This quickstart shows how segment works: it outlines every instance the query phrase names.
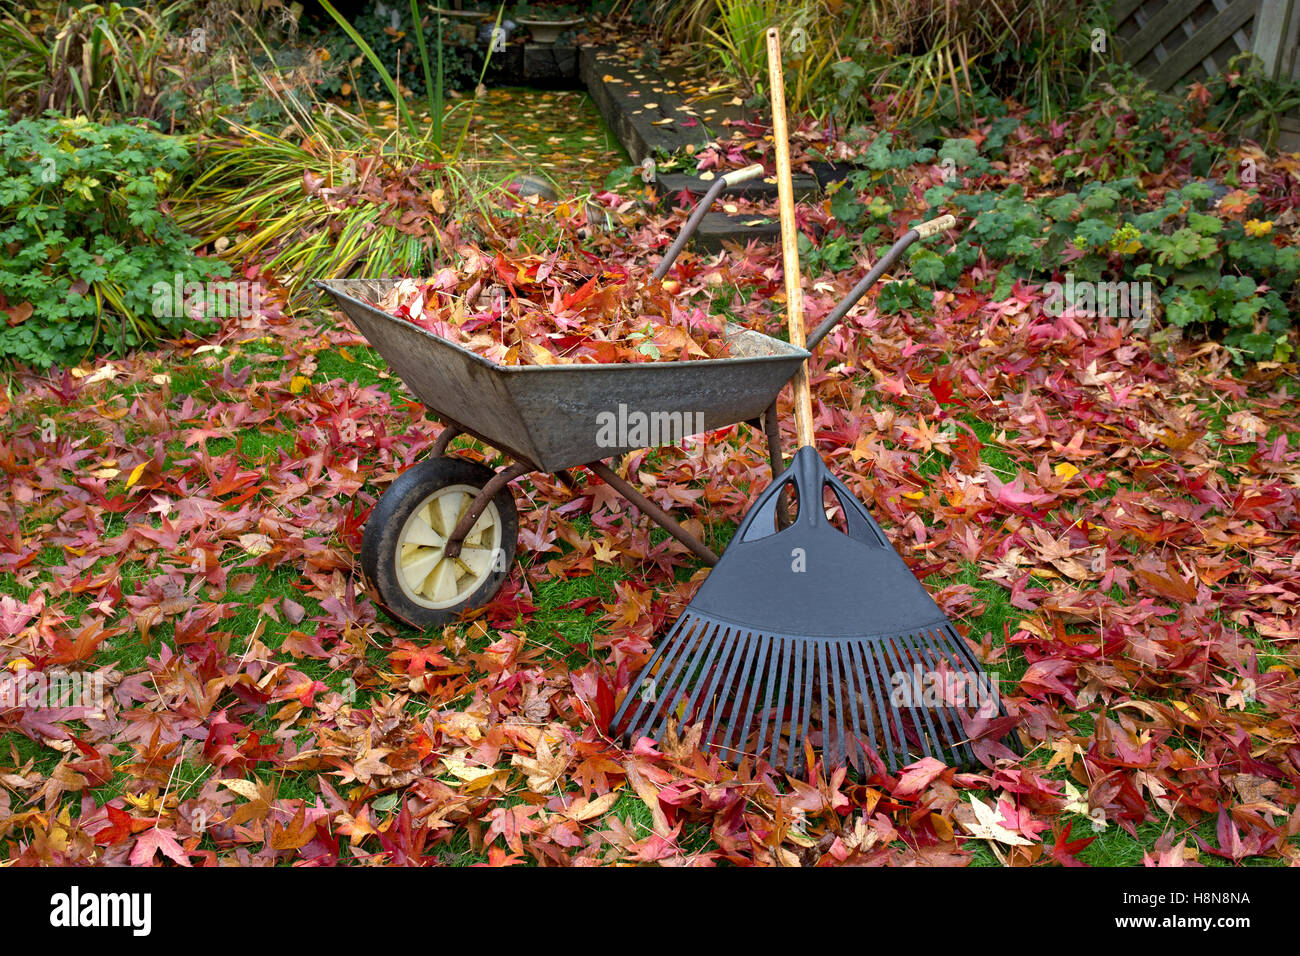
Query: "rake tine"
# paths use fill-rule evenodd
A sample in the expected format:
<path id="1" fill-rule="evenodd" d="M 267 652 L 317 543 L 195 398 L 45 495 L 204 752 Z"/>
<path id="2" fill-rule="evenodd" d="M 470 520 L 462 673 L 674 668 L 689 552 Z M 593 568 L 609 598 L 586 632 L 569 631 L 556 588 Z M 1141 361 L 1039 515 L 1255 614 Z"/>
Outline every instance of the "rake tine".
<path id="1" fill-rule="evenodd" d="M 796 770 L 803 765 L 803 746 L 809 738 L 809 720 L 813 715 L 813 672 L 819 659 L 816 655 L 816 643 L 805 645 L 805 653 L 801 654 L 805 668 L 803 672 L 803 694 L 801 698 L 803 706 L 803 721 L 800 727 L 800 738 L 797 746 L 794 750 L 794 764 L 791 770 Z"/>
<path id="2" fill-rule="evenodd" d="M 780 637 L 782 647 L 781 652 L 780 674 L 777 680 L 778 693 L 775 708 L 767 713 L 764 718 L 764 734 L 761 740 L 767 740 L 766 731 L 768 716 L 773 717 L 773 728 L 771 739 L 770 762 L 774 768 L 779 765 L 778 752 L 784 717 L 785 704 L 788 686 L 787 681 L 790 672 L 793 641 Z M 765 750 L 767 744 L 763 744 Z"/>
<path id="3" fill-rule="evenodd" d="M 945 622 L 943 629 L 949 639 L 948 643 L 964 661 L 977 670 L 982 670 L 966 642 L 956 631 L 949 622 Z"/>
<path id="4" fill-rule="evenodd" d="M 957 762 L 964 760 L 974 760 L 974 754 L 966 737 L 964 727 L 961 720 L 961 705 L 954 701 L 947 704 L 946 711 L 950 716 L 953 733 L 952 742 L 949 747 L 957 757 Z M 955 673 L 962 673 L 961 668 L 943 646 L 942 640 L 936 638 L 933 631 L 923 635 L 923 639 L 937 659 L 941 658 L 954 668 Z"/>
<path id="5" fill-rule="evenodd" d="M 924 713 L 931 719 L 940 734 L 936 738 L 936 743 L 946 763 L 953 763 L 962 738 L 962 731 L 955 707 L 942 700 L 936 707 L 924 706 Z M 932 653 L 927 645 L 928 635 L 925 631 L 904 639 L 909 647 L 924 661 L 928 672 L 937 678 L 939 674 L 940 656 Z M 946 694 L 946 686 L 940 690 Z"/>
<path id="6" fill-rule="evenodd" d="M 838 764 L 845 759 L 845 736 L 844 709 L 841 691 L 839 669 L 839 649 L 837 645 L 822 644 L 822 681 L 823 701 L 827 699 L 827 671 L 830 670 L 830 684 L 833 691 L 832 699 L 834 704 L 835 720 L 835 748 L 832 755 L 834 764 Z M 826 744 L 827 729 L 830 725 L 824 702 L 823 711 L 823 748 Z"/>
<path id="7" fill-rule="evenodd" d="M 1005 715 L 1006 711 L 996 686 L 974 656 L 966 642 L 956 631 L 950 622 L 945 622 L 941 630 L 946 640 L 937 641 L 941 650 L 951 658 L 954 653 L 969 665 L 981 692 L 981 696 L 992 700 L 999 715 Z M 954 666 L 960 669 L 960 665 L 954 661 Z M 972 751 L 971 759 L 974 759 Z"/>
<path id="8" fill-rule="evenodd" d="M 887 766 L 891 771 L 900 765 L 894 749 L 894 742 L 897 738 L 901 748 L 905 743 L 901 734 L 901 717 L 896 715 L 891 704 L 887 705 L 882 696 L 875 642 L 864 642 L 861 647 L 863 655 L 869 664 L 870 676 L 867 681 L 874 695 L 882 724 L 882 733 L 888 757 Z"/>
<path id="9" fill-rule="evenodd" d="M 657 744 L 666 730 L 668 722 L 676 710 L 678 704 L 689 689 L 691 676 L 695 669 L 697 656 L 721 626 L 707 621 L 687 644 L 688 650 L 680 656 L 676 666 L 665 687 L 665 694 L 660 700 L 668 699 L 665 709 L 661 713 L 661 718 L 653 738 Z M 671 699 L 666 698 L 671 691 Z"/>
<path id="10" fill-rule="evenodd" d="M 927 757 L 934 757 L 934 741 L 937 737 L 925 706 L 917 707 L 915 700 L 910 710 L 911 721 L 916 735 Z M 899 637 L 891 637 L 885 641 L 886 653 L 894 663 L 895 673 L 906 674 L 904 659 L 900 648 L 894 643 Z M 909 656 L 907 663 L 912 663 Z"/>
<path id="11" fill-rule="evenodd" d="M 798 756 L 795 746 L 802 734 L 800 722 L 801 703 L 808 698 L 806 692 L 801 696 L 800 691 L 805 668 L 806 646 L 801 640 L 791 639 L 794 666 L 793 677 L 789 685 L 791 696 L 789 701 L 791 710 L 789 718 L 785 768 L 788 772 L 794 772 Z"/>
<path id="12" fill-rule="evenodd" d="M 660 664 L 659 670 L 666 670 L 670 663 L 689 642 L 689 635 L 694 626 L 693 622 L 701 620 L 685 612 L 678 620 L 662 645 L 642 670 L 630 688 L 622 706 L 615 718 L 615 726 L 621 725 L 623 716 L 635 696 L 641 699 L 628 724 L 628 734 L 632 733 L 641 726 L 642 715 L 649 707 L 649 712 L 646 716 L 646 727 L 651 723 L 662 699 L 657 692 L 653 702 L 636 692 L 636 688 L 645 683 L 646 679 L 654 680 L 656 664 Z"/>
<path id="13" fill-rule="evenodd" d="M 690 669 L 690 661 L 710 626 L 710 622 L 700 619 L 687 629 L 680 644 L 675 650 L 671 658 L 662 662 L 659 673 L 668 675 L 661 686 L 656 688 L 656 698 L 643 723 L 643 734 L 658 740 L 674 711 L 678 687 Z"/>
<path id="14" fill-rule="evenodd" d="M 751 644 L 751 648 L 742 669 L 739 684 L 741 691 L 738 702 L 741 706 L 733 714 L 726 731 L 723 747 L 725 751 L 732 751 L 733 736 L 740 730 L 740 737 L 736 740 L 734 753 L 742 750 L 757 709 L 757 699 L 762 682 L 754 678 L 763 666 L 771 640 L 766 634 L 757 633 Z M 748 693 L 743 692 L 748 685 Z"/>
<path id="15" fill-rule="evenodd" d="M 870 703 L 859 691 L 856 672 L 858 665 L 854 651 L 855 642 L 848 642 L 838 649 L 842 659 L 845 687 L 853 729 L 852 744 L 852 754 L 846 754 L 846 758 L 859 767 L 865 767 L 865 756 L 862 752 L 862 730 L 859 715 L 860 710 L 865 709 L 869 720 L 871 712 Z M 877 745 L 872 731 L 871 740 L 873 748 Z"/>
<path id="16" fill-rule="evenodd" d="M 767 667 L 768 671 L 761 724 L 755 743 L 756 748 L 755 753 L 761 756 L 767 746 L 768 723 L 775 705 L 773 698 L 779 679 L 779 673 L 784 666 L 785 640 L 774 635 L 771 638 Z"/>
<path id="17" fill-rule="evenodd" d="M 720 679 L 722 684 L 718 690 L 717 704 L 713 709 L 708 726 L 701 740 L 708 746 L 712 746 L 714 733 L 723 719 L 723 701 L 733 692 L 735 675 L 742 658 L 746 657 L 745 651 L 753 641 L 752 632 L 746 632 L 737 644 L 730 656 L 730 662 L 726 672 L 725 678 L 721 678 L 722 671 L 720 662 L 714 681 L 714 685 L 710 687 L 707 697 L 712 697 Z M 731 702 L 733 707 L 738 703 L 733 697 Z"/>
<path id="18" fill-rule="evenodd" d="M 948 639 L 943 645 L 953 647 L 963 660 L 969 664 L 983 688 L 987 689 L 987 696 L 994 700 L 999 715 L 1005 715 L 1006 711 L 995 685 L 974 656 L 967 643 L 957 632 L 950 622 L 946 622 L 943 629 Z"/>
<path id="19" fill-rule="evenodd" d="M 709 695 L 700 696 L 706 684 L 706 678 L 720 649 L 727 645 L 727 638 L 731 631 L 730 626 L 722 628 L 721 635 L 716 632 L 709 640 L 707 656 L 697 672 L 692 673 L 693 689 L 683 711 L 683 725 L 696 723 L 698 719 L 695 714 L 697 703 L 707 709 Z M 716 685 L 718 674 L 715 672 L 713 684 Z M 708 693 L 712 695 L 712 688 Z"/>
<path id="20" fill-rule="evenodd" d="M 819 729 L 811 726 L 813 715 L 814 690 L 818 685 L 818 677 L 822 691 L 825 692 L 825 673 L 821 642 L 817 641 L 809 645 L 809 652 L 807 661 L 808 669 L 805 676 L 803 727 L 801 731 L 799 755 L 804 756 L 807 744 L 811 742 L 813 730 Z M 826 717 L 825 696 L 823 692 L 823 704 L 821 717 Z M 823 739 L 826 733 L 824 723 L 821 728 Z"/>
<path id="21" fill-rule="evenodd" d="M 799 733 L 798 747 L 795 752 L 796 766 L 800 766 L 805 754 L 805 743 L 809 738 L 808 734 L 811 714 L 813 706 L 814 669 L 818 662 L 818 657 L 816 651 L 817 643 L 808 646 L 809 652 L 806 656 L 806 668 L 802 698 L 803 704 L 802 724 Z"/>

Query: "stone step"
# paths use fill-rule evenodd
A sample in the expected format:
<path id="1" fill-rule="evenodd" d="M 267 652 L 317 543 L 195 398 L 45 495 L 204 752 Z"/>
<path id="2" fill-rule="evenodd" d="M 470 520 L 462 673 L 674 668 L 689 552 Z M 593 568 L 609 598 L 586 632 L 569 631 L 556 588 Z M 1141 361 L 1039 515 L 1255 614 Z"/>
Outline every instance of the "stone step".
<path id="1" fill-rule="evenodd" d="M 690 144 L 698 148 L 713 141 L 718 133 L 674 92 L 677 82 L 650 68 L 639 67 L 628 63 L 605 48 L 589 47 L 582 49 L 579 58 L 579 74 L 605 120 L 636 164 L 659 153 L 674 153 Z"/>
<path id="2" fill-rule="evenodd" d="M 780 224 L 777 219 L 768 217 L 731 215 L 720 212 L 710 212 L 703 218 L 693 239 L 694 244 L 702 251 L 713 253 L 722 251 L 726 242 L 735 242 L 742 245 L 755 240 L 766 243 L 780 241 Z M 765 222 L 755 222 L 764 218 Z"/>
<path id="3" fill-rule="evenodd" d="M 750 118 L 745 109 L 734 104 L 730 95 L 703 95 L 696 84 L 654 68 L 629 63 L 610 48 L 584 47 L 579 53 L 579 74 L 607 123 L 636 164 L 665 154 L 678 155 L 689 147 L 699 149 L 713 142 L 725 128 L 722 121 Z M 743 243 L 757 238 L 767 241 L 780 234 L 775 220 L 770 228 L 743 225 L 754 216 L 730 216 L 722 212 L 709 212 L 693 241 L 706 250 L 717 251 L 726 239 Z M 673 196 L 684 191 L 700 197 L 713 183 L 689 171 L 656 171 L 654 181 L 661 201 L 670 202 Z M 816 163 L 812 174 L 800 173 L 792 177 L 796 201 L 814 198 L 830 183 L 844 177 L 846 170 L 827 163 Z M 725 188 L 723 195 L 762 200 L 776 200 L 778 189 L 774 176 Z"/>
<path id="4" fill-rule="evenodd" d="M 494 53 L 485 74 L 485 81 L 495 85 L 528 86 L 549 89 L 580 88 L 579 75 L 579 49 L 573 46 L 526 44 L 508 44 L 504 50 Z"/>

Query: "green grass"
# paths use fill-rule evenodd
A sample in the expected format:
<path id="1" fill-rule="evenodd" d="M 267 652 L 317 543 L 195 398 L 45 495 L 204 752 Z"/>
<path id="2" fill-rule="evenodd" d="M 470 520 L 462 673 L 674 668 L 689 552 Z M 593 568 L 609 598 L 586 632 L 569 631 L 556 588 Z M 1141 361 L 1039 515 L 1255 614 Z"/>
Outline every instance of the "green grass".
<path id="1" fill-rule="evenodd" d="M 626 579 L 627 573 L 617 565 L 597 564 L 592 574 L 564 579 L 554 579 L 537 583 L 533 588 L 533 601 L 537 608 L 524 629 L 530 642 L 545 646 L 564 659 L 569 669 L 577 669 L 593 661 L 591 649 L 600 618 L 600 609 L 595 607 L 595 613 L 588 614 L 581 609 L 566 609 L 564 605 L 583 598 L 596 597 L 611 603 L 615 598 L 615 582 Z"/>
<path id="2" fill-rule="evenodd" d="M 313 378 L 320 381 L 340 379 L 361 385 L 378 387 L 396 398 L 403 395 L 404 389 L 401 380 L 387 371 L 387 364 L 377 351 L 367 346 L 349 346 L 346 350 L 328 349 L 316 353 L 317 371 Z M 387 374 L 386 378 L 380 374 Z"/>
<path id="3" fill-rule="evenodd" d="M 1000 446 L 994 443 L 996 433 L 993 425 L 970 414 L 962 415 L 962 420 L 970 427 L 982 444 L 980 451 L 980 459 L 1002 479 L 1012 478 L 1023 467 Z M 1010 440 L 1014 440 L 1017 434 L 1009 431 L 1006 436 Z"/>

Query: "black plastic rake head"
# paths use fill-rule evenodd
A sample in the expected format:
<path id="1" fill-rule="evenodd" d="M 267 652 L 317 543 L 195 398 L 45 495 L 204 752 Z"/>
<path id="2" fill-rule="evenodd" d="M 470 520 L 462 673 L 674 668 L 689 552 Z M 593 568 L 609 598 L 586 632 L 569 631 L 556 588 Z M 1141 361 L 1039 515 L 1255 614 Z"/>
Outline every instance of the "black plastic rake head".
<path id="1" fill-rule="evenodd" d="M 865 507 L 828 471 L 815 449 L 806 446 L 748 513 L 724 555 L 632 685 L 612 724 L 632 741 L 644 735 L 659 741 L 672 721 L 683 727 L 702 723 L 701 746 L 737 763 L 748 753 L 791 772 L 802 767 L 805 741 L 820 749 L 830 765 L 848 762 L 862 771 L 874 764 L 870 751 L 891 771 L 924 756 L 934 756 L 953 766 L 974 762 L 963 718 L 977 713 L 989 717 L 1002 712 L 995 687 L 938 606 L 912 574 Z M 782 491 L 792 484 L 797 491 L 798 513 L 789 528 L 776 530 Z M 828 489 L 842 508 L 845 530 L 834 527 L 821 506 Z"/>

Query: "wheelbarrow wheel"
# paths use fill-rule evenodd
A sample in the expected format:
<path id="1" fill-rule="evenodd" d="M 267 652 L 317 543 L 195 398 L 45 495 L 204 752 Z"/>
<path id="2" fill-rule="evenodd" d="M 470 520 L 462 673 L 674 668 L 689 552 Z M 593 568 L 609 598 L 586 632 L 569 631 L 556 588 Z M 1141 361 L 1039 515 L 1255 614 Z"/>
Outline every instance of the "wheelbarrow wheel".
<path id="1" fill-rule="evenodd" d="M 361 556 L 362 570 L 379 601 L 392 616 L 415 627 L 426 628 L 446 624 L 466 610 L 482 606 L 492 598 L 508 576 L 517 548 L 518 517 L 509 487 L 504 487 L 489 503 L 465 539 L 460 554 L 453 558 L 445 554 L 445 541 L 484 485 L 493 477 L 494 471 L 476 463 L 452 457 L 439 457 L 419 463 L 402 473 L 381 497 L 365 526 Z"/>

